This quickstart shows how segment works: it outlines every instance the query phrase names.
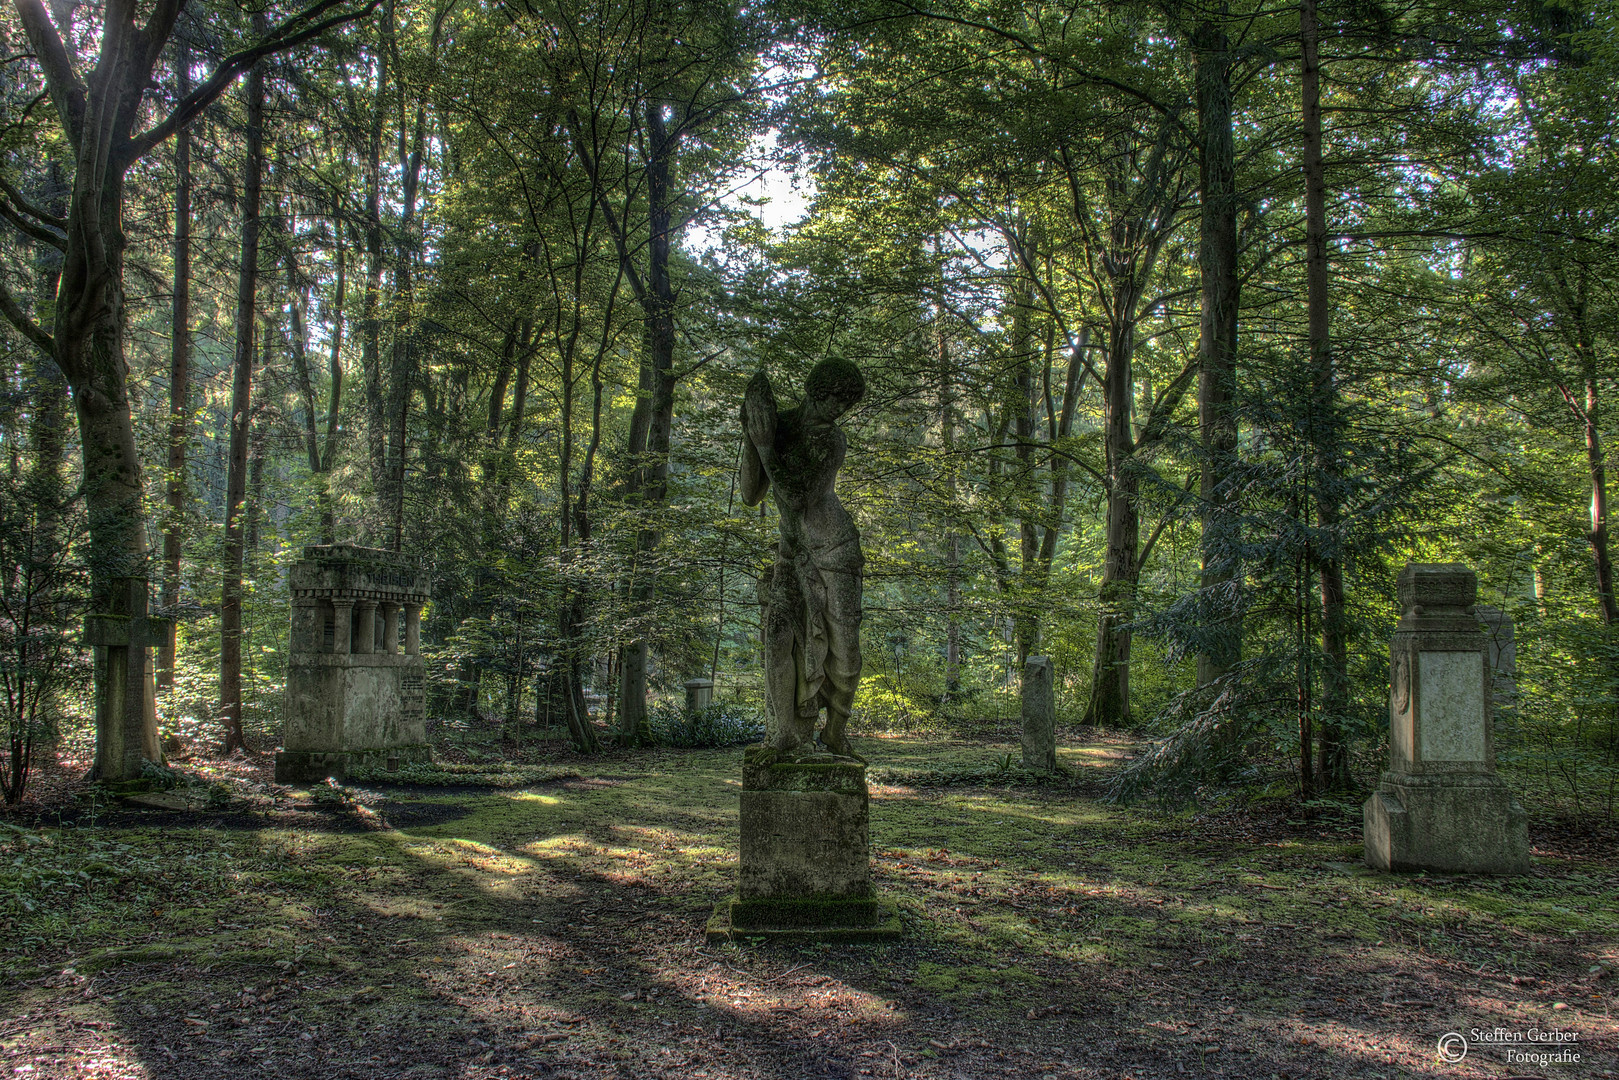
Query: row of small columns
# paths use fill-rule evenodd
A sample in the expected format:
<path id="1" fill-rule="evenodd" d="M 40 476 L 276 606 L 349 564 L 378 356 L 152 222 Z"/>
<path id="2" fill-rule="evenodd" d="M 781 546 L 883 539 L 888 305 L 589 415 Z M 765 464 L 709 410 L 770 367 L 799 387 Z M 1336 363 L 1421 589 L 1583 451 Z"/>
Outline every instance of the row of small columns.
<path id="1" fill-rule="evenodd" d="M 404 651 L 406 655 L 419 655 L 420 615 L 423 605 L 414 603 L 400 604 L 370 600 L 333 599 L 334 617 L 333 651 L 339 654 L 350 654 L 351 637 L 356 647 L 351 651 L 356 654 L 372 654 L 374 650 L 376 608 L 381 607 L 384 621 L 384 652 L 398 653 L 399 612 L 402 606 L 405 616 L 405 634 Z M 359 615 L 357 636 L 353 631 L 353 614 L 357 607 Z"/>

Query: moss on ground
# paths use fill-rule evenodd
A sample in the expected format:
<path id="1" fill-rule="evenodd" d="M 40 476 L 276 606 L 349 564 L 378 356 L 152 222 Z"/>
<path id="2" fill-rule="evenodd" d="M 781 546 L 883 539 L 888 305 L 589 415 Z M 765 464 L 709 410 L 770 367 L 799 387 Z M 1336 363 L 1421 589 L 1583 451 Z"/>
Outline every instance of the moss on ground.
<path id="1" fill-rule="evenodd" d="M 871 837 L 875 883 L 903 912 L 905 940 L 861 946 L 703 946 L 703 921 L 735 884 L 741 750 L 658 752 L 571 763 L 517 788 L 393 788 L 370 782 L 317 806 L 307 793 L 252 811 L 186 817 L 113 812 L 93 824 L 0 832 L 0 962 L 21 975 L 0 984 L 0 1014 L 33 1018 L 0 1038 L 8 1054 L 62 1044 L 137 1058 L 155 1069 L 183 1050 L 230 1076 L 273 1060 L 290 1075 L 534 1075 L 560 1068 L 580 1074 L 809 1075 L 805 1061 L 846 1063 L 845 1075 L 1020 1076 L 1089 1068 L 1106 1042 L 1113 1076 L 1143 1061 L 1148 1074 L 1354 1076 L 1452 1075 L 1434 1063 L 1432 1037 L 1449 1026 L 1550 1021 L 1611 1038 L 1619 938 L 1619 869 L 1611 855 L 1540 858 L 1533 876 L 1504 880 L 1376 874 L 1362 867 L 1354 834 L 1312 824 L 1267 826 L 1101 805 L 1085 795 L 1088 778 L 1122 757 L 1118 744 L 1064 746 L 1069 777 L 1037 786 L 972 773 L 1012 751 L 1010 745 L 889 738 L 861 746 L 874 765 Z M 42 1051 L 37 1076 L 71 1075 L 71 1056 Z"/>

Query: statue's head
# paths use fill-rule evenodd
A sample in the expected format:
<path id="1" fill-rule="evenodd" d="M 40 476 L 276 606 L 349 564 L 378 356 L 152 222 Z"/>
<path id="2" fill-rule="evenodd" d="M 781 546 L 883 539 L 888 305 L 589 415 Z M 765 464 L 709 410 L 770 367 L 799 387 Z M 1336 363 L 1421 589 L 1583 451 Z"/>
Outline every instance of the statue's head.
<path id="1" fill-rule="evenodd" d="M 865 393 L 865 381 L 857 366 L 849 360 L 839 357 L 829 357 L 817 363 L 808 376 L 805 386 L 805 400 L 817 406 L 819 412 L 828 419 L 836 419 L 860 400 Z"/>

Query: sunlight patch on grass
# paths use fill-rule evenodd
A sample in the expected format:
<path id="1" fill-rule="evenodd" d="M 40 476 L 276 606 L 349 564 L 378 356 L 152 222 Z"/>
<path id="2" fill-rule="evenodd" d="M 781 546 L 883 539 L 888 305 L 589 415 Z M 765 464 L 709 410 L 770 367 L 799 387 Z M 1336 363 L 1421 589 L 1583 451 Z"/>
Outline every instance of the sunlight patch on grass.
<path id="1" fill-rule="evenodd" d="M 1057 751 L 1058 761 L 1066 765 L 1087 768 L 1101 768 L 1110 767 L 1133 756 L 1128 752 L 1117 748 L 1090 746 L 1058 746 Z"/>
<path id="2" fill-rule="evenodd" d="M 578 834 L 565 834 L 533 841 L 522 846 L 519 850 L 537 859 L 551 860 L 565 858 L 600 856 L 609 849 Z"/>

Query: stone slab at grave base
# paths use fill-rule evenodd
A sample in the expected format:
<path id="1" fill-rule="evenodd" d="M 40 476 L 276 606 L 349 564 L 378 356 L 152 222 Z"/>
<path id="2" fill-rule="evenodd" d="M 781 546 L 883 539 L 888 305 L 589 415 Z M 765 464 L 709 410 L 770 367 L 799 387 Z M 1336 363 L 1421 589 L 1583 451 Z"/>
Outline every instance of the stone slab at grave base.
<path id="1" fill-rule="evenodd" d="M 813 941 L 833 943 L 890 940 L 902 936 L 903 930 L 896 902 L 888 898 L 873 895 L 863 899 L 829 899 L 807 898 L 778 901 L 747 901 L 734 896 L 720 902 L 706 925 L 706 939 L 711 944 L 754 938 L 776 941 Z"/>
<path id="2" fill-rule="evenodd" d="M 1433 872 L 1514 875 L 1526 873 L 1530 867 L 1526 812 L 1504 783 L 1494 775 L 1465 773 L 1414 775 L 1386 772 L 1364 808 L 1365 861 L 1380 870 L 1424 870 Z"/>
<path id="3" fill-rule="evenodd" d="M 898 916 L 874 895 L 870 881 L 868 824 L 869 799 L 864 762 L 817 751 L 784 756 L 762 745 L 745 750 L 740 813 L 741 861 L 738 894 L 719 905 L 708 930 L 711 941 L 738 935 L 826 940 L 853 940 L 892 936 L 898 932 Z"/>
<path id="4" fill-rule="evenodd" d="M 390 772 L 405 766 L 431 763 L 431 747 L 427 743 L 367 750 L 321 751 L 278 751 L 275 756 L 275 782 L 283 784 L 304 784 L 321 783 L 329 777 L 343 782 L 350 773 L 362 770 Z"/>

